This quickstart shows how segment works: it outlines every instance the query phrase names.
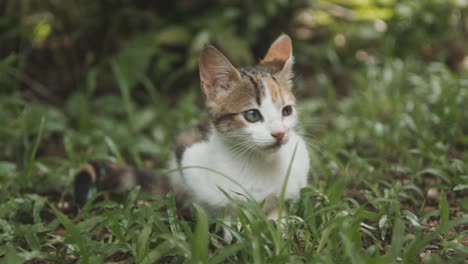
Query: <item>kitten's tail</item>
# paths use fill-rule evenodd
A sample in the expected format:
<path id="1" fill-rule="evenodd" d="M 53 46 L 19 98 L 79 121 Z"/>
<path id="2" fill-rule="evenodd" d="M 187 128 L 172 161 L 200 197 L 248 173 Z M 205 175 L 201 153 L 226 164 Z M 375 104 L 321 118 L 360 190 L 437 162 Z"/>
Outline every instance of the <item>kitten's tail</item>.
<path id="1" fill-rule="evenodd" d="M 151 170 L 123 166 L 107 161 L 92 161 L 83 165 L 80 170 L 76 173 L 74 181 L 74 197 L 77 204 L 82 207 L 89 198 L 91 190 L 95 188 L 99 190 L 122 191 L 127 190 L 138 185 L 141 186 L 143 191 L 161 195 L 166 195 L 170 190 L 170 185 L 168 177 L 157 173 Z"/>

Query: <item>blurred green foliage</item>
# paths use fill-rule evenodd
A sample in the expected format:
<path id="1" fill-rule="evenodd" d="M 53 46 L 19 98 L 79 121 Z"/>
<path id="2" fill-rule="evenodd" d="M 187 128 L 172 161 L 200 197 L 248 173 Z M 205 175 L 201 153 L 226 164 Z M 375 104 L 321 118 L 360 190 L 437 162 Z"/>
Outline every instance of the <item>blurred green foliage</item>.
<path id="1" fill-rule="evenodd" d="M 97 91 L 87 91 L 94 93 L 115 90 L 115 71 L 110 70 L 109 61 L 116 61 L 122 69 L 129 87 L 137 86 L 139 91 L 144 86 L 163 96 L 175 95 L 196 87 L 197 56 L 204 45 L 212 42 L 225 52 L 235 65 L 245 65 L 257 61 L 263 54 L 272 40 L 283 32 L 290 34 L 295 40 L 295 52 L 299 70 L 315 73 L 326 73 L 341 90 L 348 88 L 346 84 L 351 69 L 369 61 L 384 62 L 387 57 L 409 56 L 429 61 L 445 61 L 452 68 L 457 70 L 466 53 L 468 4 L 464 1 L 449 0 L 406 1 L 386 0 L 354 0 L 350 1 L 332 0 L 308 1 L 303 0 L 243 1 L 224 0 L 220 1 L 197 0 L 157 1 L 130 0 L 112 1 L 71 1 L 4 0 L 0 5 L 0 37 L 1 43 L 0 54 L 12 57 L 14 70 L 10 72 L 20 84 L 9 82 L 2 86 L 12 93 L 19 86 L 33 90 L 48 99 L 65 96 L 84 88 L 90 71 L 97 75 Z M 48 88 L 49 92 L 38 88 L 39 84 Z M 309 89 L 309 84 L 304 84 L 303 90 Z"/>
<path id="2" fill-rule="evenodd" d="M 81 144 L 88 145 L 92 142 L 104 142 L 103 138 L 112 130 L 112 139 L 123 143 L 135 163 L 142 163 L 138 153 L 142 151 L 152 156 L 163 156 L 173 132 L 181 129 L 198 117 L 197 109 L 201 107 L 201 95 L 198 91 L 197 56 L 204 45 L 211 43 L 220 48 L 235 65 L 242 66 L 254 63 L 261 58 L 271 42 L 281 33 L 288 33 L 294 40 L 297 73 L 302 77 L 297 80 L 297 93 L 301 96 L 323 96 L 333 98 L 348 94 L 353 84 L 353 73 L 367 65 L 382 65 L 395 58 L 410 58 L 423 64 L 433 61 L 441 61 L 454 71 L 466 70 L 467 38 L 467 16 L 468 4 L 464 1 L 428 0 L 424 1 L 368 0 L 324 0 L 316 1 L 294 0 L 254 1 L 208 0 L 148 1 L 139 0 L 73 1 L 5 0 L 0 3 L 0 84 L 2 96 L 8 103 L 1 115 L 30 115 L 33 123 L 26 122 L 25 128 L 33 134 L 37 133 L 37 123 L 44 111 L 52 115 L 45 123 L 56 122 L 44 128 L 59 132 L 67 139 L 77 132 L 90 136 Z M 22 112 L 24 105 L 32 101 L 47 105 L 46 109 Z M 19 143 L 6 136 L 6 149 L 17 149 Z M 94 113 L 109 114 L 126 122 L 117 123 Z M 128 136 L 142 132 L 146 135 L 137 142 L 128 140 Z M 71 132 L 63 133 L 66 126 L 77 128 Z M 71 123 L 64 125 L 57 121 L 64 119 Z M 66 110 L 56 112 L 51 106 Z M 8 95 L 17 95 L 13 101 Z M 2 154 L 12 159 L 12 154 Z M 169 111 L 175 107 L 180 111 Z"/>

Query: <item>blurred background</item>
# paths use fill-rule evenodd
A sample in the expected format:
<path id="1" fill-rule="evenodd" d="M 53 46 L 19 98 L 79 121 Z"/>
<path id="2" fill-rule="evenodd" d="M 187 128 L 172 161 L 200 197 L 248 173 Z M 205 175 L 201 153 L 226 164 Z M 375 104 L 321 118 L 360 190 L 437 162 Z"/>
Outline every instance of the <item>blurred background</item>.
<path id="1" fill-rule="evenodd" d="M 0 4 L 0 31 L 2 66 L 14 68 L 13 72 L 2 71 L 2 88 L 8 92 L 24 92 L 30 96 L 49 103 L 60 104 L 92 80 L 97 83 L 90 93 L 101 94 L 116 90 L 118 72 L 124 74 L 124 81 L 136 92 L 135 96 L 147 93 L 145 89 L 164 96 L 180 94 L 197 86 L 197 56 L 204 45 L 211 43 L 221 48 L 235 64 L 241 66 L 257 62 L 264 54 L 270 43 L 282 32 L 289 34 L 293 38 L 298 70 L 303 79 L 299 80 L 300 91 L 310 96 L 323 94 L 318 84 L 323 77 L 329 80 L 339 94 L 346 94 L 350 86 L 350 75 L 364 64 L 385 62 L 386 58 L 413 58 L 422 62 L 441 61 L 454 71 L 460 71 L 467 63 L 467 24 L 466 12 L 468 4 L 466 0 L 436 0 L 414 1 L 379 0 L 333 0 L 307 1 L 303 0 L 245 1 L 209 1 L 197 0 L 158 1 L 102 0 L 64 1 L 3 0 Z"/>
<path id="2" fill-rule="evenodd" d="M 416 129 L 419 122 L 409 119 L 405 112 L 418 107 L 404 108 L 395 105 L 415 95 L 421 102 L 442 92 L 427 84 L 428 76 L 444 74 L 455 79 L 468 71 L 468 0 L 403 0 L 321 0 L 221 1 L 185 0 L 162 1 L 124 0 L 60 0 L 1 0 L 0 5 L 0 117 L 2 121 L 0 158 L 6 171 L 27 168 L 30 155 L 56 158 L 78 164 L 89 158 L 109 158 L 140 165 L 147 159 L 164 162 L 175 133 L 197 122 L 204 104 L 199 88 L 197 58 L 204 45 L 211 43 L 220 48 L 235 65 L 240 67 L 258 62 L 262 58 L 272 41 L 282 33 L 288 33 L 293 38 L 296 61 L 296 92 L 303 102 L 305 124 L 319 124 L 312 133 L 322 140 L 328 129 L 348 131 L 349 135 L 336 148 L 347 146 L 369 150 L 366 141 L 372 136 L 350 127 L 349 118 L 339 114 L 366 108 L 372 120 L 365 120 L 363 112 L 356 116 L 356 127 L 364 126 L 381 131 L 403 120 Z M 445 126 L 440 126 L 440 133 L 448 138 L 462 134 L 466 126 L 449 135 Z M 432 107 L 421 105 L 420 113 Z M 461 104 L 450 104 L 459 109 Z"/>

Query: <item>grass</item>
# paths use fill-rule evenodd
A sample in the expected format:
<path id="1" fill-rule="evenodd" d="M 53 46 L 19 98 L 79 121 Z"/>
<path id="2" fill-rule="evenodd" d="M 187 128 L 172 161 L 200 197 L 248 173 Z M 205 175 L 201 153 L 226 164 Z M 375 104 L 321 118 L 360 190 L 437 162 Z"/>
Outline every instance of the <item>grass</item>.
<path id="1" fill-rule="evenodd" d="M 319 88 L 317 98 L 301 98 L 302 129 L 310 141 L 311 159 L 310 187 L 302 191 L 300 201 L 290 205 L 287 225 L 281 226 L 267 220 L 255 202 L 235 206 L 241 228 L 230 228 L 234 239 L 232 244 L 224 243 L 220 231 L 223 227 L 222 219 L 209 219 L 200 207 L 194 206 L 194 221 L 187 221 L 178 216 L 172 197 L 157 197 L 140 194 L 137 188 L 115 199 L 107 199 L 108 194 L 97 192 L 81 211 L 71 201 L 73 173 L 80 164 L 89 159 L 108 159 L 118 162 L 140 163 L 153 168 L 161 168 L 165 161 L 174 134 L 196 121 L 199 111 L 196 101 L 198 90 L 191 91 L 179 97 L 177 111 L 161 99 L 155 103 L 136 104 L 129 89 L 129 80 L 121 74 L 117 64 L 113 65 L 121 94 L 93 95 L 95 83 L 92 73 L 86 86 L 60 106 L 48 105 L 30 100 L 20 93 L 0 97 L 0 117 L 4 124 L 0 129 L 0 262 L 5 263 L 102 263 L 123 261 L 127 263 L 301 263 L 465 263 L 468 254 L 468 78 L 462 74 L 455 74 L 439 63 L 425 65 L 417 61 L 390 59 L 384 64 L 369 64 L 355 71 L 349 95 L 342 97 L 336 95 L 327 80 Z"/>

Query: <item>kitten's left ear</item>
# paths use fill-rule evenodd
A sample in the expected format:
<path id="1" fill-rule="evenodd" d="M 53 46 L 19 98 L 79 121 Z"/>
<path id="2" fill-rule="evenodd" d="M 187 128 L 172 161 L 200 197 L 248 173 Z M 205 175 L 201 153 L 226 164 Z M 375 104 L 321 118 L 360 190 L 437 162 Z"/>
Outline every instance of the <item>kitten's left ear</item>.
<path id="1" fill-rule="evenodd" d="M 292 69 L 294 62 L 294 58 L 292 52 L 292 42 L 289 36 L 283 34 L 274 41 L 264 58 L 261 62 L 261 64 L 269 64 L 274 66 L 277 70 L 277 74 L 283 77 L 288 80 L 292 78 L 293 74 Z"/>
<path id="2" fill-rule="evenodd" d="M 231 88 L 233 82 L 238 81 L 241 79 L 240 73 L 238 71 L 221 52 L 212 46 L 206 46 L 203 50 L 199 58 L 199 72 L 202 89 L 208 100 L 214 100 L 218 94 L 222 94 Z"/>

